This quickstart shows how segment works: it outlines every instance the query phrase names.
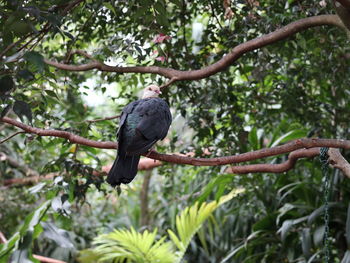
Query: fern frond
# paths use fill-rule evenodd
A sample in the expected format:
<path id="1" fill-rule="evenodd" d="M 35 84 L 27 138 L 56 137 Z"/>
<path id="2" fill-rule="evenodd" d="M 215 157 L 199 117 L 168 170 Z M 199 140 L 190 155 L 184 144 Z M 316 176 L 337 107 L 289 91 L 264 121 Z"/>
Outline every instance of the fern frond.
<path id="1" fill-rule="evenodd" d="M 180 262 L 191 240 L 201 227 L 205 220 L 209 218 L 216 208 L 228 201 L 240 193 L 244 191 L 244 189 L 233 189 L 230 193 L 226 195 L 221 197 L 218 201 L 213 201 L 209 203 L 203 203 L 199 206 L 197 201 L 193 206 L 185 208 L 176 218 L 176 227 L 178 235 L 176 237 L 175 233 L 170 230 L 168 230 L 171 239 L 179 250 L 180 259 L 176 262 Z"/>
<path id="2" fill-rule="evenodd" d="M 145 263 L 173 263 L 175 260 L 175 256 L 172 244 L 169 242 L 165 242 L 165 236 L 156 242 L 157 228 L 152 233 L 146 230 L 142 233 L 137 232 L 133 227 L 129 230 L 116 230 L 108 234 L 101 235 L 95 239 L 94 244 L 98 246 L 94 250 L 100 257 L 100 261 L 107 261 L 114 260 L 114 262 L 122 262 L 127 259 L 128 262 Z"/>
<path id="3" fill-rule="evenodd" d="M 137 232 L 134 228 L 117 230 L 110 233 L 101 235 L 96 238 L 93 243 L 97 247 L 89 251 L 90 254 L 85 257 L 87 263 L 92 257 L 97 256 L 99 262 L 104 261 L 119 263 L 171 263 L 180 262 L 183 257 L 192 238 L 198 231 L 204 222 L 213 214 L 214 210 L 224 203 L 230 200 L 245 189 L 235 189 L 228 194 L 222 197 L 217 201 L 213 201 L 209 203 L 200 203 L 196 202 L 193 206 L 185 208 L 176 218 L 176 224 L 177 236 L 172 230 L 168 230 L 171 241 L 165 241 L 166 237 L 161 237 L 157 242 L 157 228 L 152 233 L 146 230 L 142 233 Z M 85 259 L 82 255 L 80 259 Z M 179 249 L 175 252 L 175 248 Z"/>

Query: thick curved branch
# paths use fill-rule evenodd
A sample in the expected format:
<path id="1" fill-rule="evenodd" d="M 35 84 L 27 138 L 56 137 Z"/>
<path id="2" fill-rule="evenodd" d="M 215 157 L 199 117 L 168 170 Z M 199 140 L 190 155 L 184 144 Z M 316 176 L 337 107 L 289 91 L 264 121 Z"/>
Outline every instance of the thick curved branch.
<path id="1" fill-rule="evenodd" d="M 230 167 L 225 171 L 228 173 L 243 174 L 261 172 L 278 173 L 282 173 L 292 169 L 295 165 L 298 159 L 303 158 L 309 158 L 320 155 L 320 147 L 315 147 L 317 148 L 305 149 L 301 149 L 291 152 L 288 157 L 288 160 L 282 163 L 278 164 L 257 164 L 238 166 L 234 166 Z"/>
<path id="2" fill-rule="evenodd" d="M 332 167 L 340 169 L 343 173 L 343 174 L 349 178 L 350 178 L 350 165 L 349 163 L 343 156 L 340 152 L 339 149 L 334 148 L 330 148 L 328 151 L 329 158 L 328 161 Z"/>
<path id="3" fill-rule="evenodd" d="M 224 165 L 236 163 L 246 162 L 263 158 L 292 152 L 299 149 L 321 147 L 350 149 L 350 140 L 334 139 L 301 138 L 282 145 L 271 148 L 266 148 L 259 150 L 236 155 L 210 158 L 196 158 L 172 154 L 161 154 L 154 151 L 144 154 L 148 157 L 156 160 L 179 164 L 185 164 L 197 166 L 211 166 Z M 117 143 L 109 141 L 105 142 L 101 142 L 90 140 L 80 136 L 64 131 L 36 128 L 27 125 L 7 117 L 2 117 L 0 122 L 4 122 L 20 128 L 28 133 L 32 133 L 41 136 L 48 136 L 59 137 L 67 139 L 71 142 L 96 148 L 109 149 L 117 149 Z"/>
<path id="4" fill-rule="evenodd" d="M 45 59 L 45 63 L 46 63 L 59 69 L 70 71 L 86 71 L 94 69 L 97 69 L 101 71 L 123 73 L 148 73 L 157 74 L 172 79 L 166 86 L 176 81 L 185 80 L 199 80 L 215 74 L 226 69 L 244 54 L 287 38 L 297 33 L 309 28 L 326 25 L 331 25 L 343 28 L 345 27 L 337 15 L 321 15 L 319 16 L 310 17 L 298 20 L 272 32 L 241 44 L 235 47 L 225 56 L 218 61 L 208 66 L 198 70 L 183 71 L 155 66 L 116 67 L 110 66 L 95 60 L 89 63 L 80 65 L 70 65 Z"/>
<path id="5" fill-rule="evenodd" d="M 305 158 L 311 158 L 320 155 L 320 147 L 315 148 L 305 149 L 301 149 L 291 152 L 288 156 L 288 160 L 282 163 L 276 164 L 272 164 L 268 163 L 264 164 L 256 164 L 248 165 L 232 166 L 226 169 L 225 173 L 245 174 L 250 173 L 281 173 L 286 172 L 292 169 L 295 165 L 298 159 Z M 350 178 L 350 165 L 341 154 L 338 149 L 334 148 L 330 148 L 328 152 L 329 156 L 329 162 L 332 167 L 340 169 L 346 177 Z M 7 179 L 3 181 L 3 186 L 24 185 L 33 184 L 43 180 L 50 180 L 54 178 L 57 174 L 52 173 L 44 176 L 36 176 L 24 178 L 19 178 Z M 162 165 L 164 164 L 159 161 L 157 161 L 147 158 L 141 158 L 140 162 L 138 166 L 138 170 L 144 170 L 148 171 Z M 102 167 L 102 173 L 98 171 L 93 171 L 94 175 L 99 176 L 106 176 L 112 166 L 110 165 Z"/>
<path id="6" fill-rule="evenodd" d="M 87 139 L 77 135 L 75 135 L 66 131 L 55 130 L 51 129 L 46 129 L 36 128 L 17 121 L 11 118 L 5 117 L 1 118 L 0 117 L 0 122 L 4 122 L 10 124 L 19 128 L 25 131 L 25 132 L 35 134 L 39 136 L 50 136 L 64 138 L 68 140 L 73 143 L 89 146 L 96 148 L 111 149 L 113 149 L 117 148 L 117 143 L 111 142 L 110 141 L 104 142 L 99 142 Z"/>

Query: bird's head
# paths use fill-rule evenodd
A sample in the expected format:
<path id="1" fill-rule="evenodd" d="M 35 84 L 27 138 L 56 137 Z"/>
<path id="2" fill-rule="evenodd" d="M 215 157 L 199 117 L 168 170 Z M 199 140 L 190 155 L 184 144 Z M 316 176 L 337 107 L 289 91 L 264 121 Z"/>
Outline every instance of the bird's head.
<path id="1" fill-rule="evenodd" d="M 144 89 L 142 99 L 148 98 L 157 97 L 161 94 L 160 87 L 156 85 L 151 85 L 149 86 L 148 86 Z"/>

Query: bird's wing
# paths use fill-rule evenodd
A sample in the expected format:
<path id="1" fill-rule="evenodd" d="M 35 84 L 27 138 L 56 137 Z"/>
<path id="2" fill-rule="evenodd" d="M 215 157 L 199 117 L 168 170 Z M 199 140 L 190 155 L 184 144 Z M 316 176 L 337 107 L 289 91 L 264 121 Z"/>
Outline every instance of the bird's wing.
<path id="1" fill-rule="evenodd" d="M 119 124 L 119 128 L 117 132 L 117 136 L 119 137 L 121 130 L 126 120 L 128 115 L 133 112 L 134 108 L 140 103 L 140 100 L 137 100 L 130 103 L 126 106 L 124 108 L 121 115 Z"/>
<path id="2" fill-rule="evenodd" d="M 168 131 L 169 127 L 171 123 L 171 116 L 170 112 L 169 107 L 166 102 L 161 99 L 155 98 L 150 99 L 146 99 L 135 108 L 132 114 L 138 114 L 141 118 L 137 125 L 135 134 L 133 138 L 131 143 L 127 146 L 127 152 L 130 154 L 140 154 L 144 153 L 152 147 L 155 142 L 161 139 L 164 139 Z"/>
<path id="3" fill-rule="evenodd" d="M 145 102 L 143 106 L 142 114 L 142 118 L 138 124 L 137 129 L 141 132 L 143 136 L 149 140 L 157 140 L 164 139 L 166 136 L 171 123 L 171 115 L 168 104 L 163 100 L 159 98 L 154 98 Z"/>

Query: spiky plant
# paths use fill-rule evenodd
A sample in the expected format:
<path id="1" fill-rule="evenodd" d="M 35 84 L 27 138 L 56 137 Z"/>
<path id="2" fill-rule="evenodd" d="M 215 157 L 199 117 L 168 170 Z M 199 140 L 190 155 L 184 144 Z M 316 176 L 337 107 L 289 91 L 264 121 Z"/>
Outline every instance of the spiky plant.
<path id="1" fill-rule="evenodd" d="M 96 258 L 100 262 L 111 262 L 122 263 L 126 262 L 139 263 L 177 263 L 181 261 L 191 240 L 201 227 L 206 219 L 211 216 L 215 209 L 226 202 L 230 200 L 244 189 L 235 189 L 228 194 L 222 197 L 217 201 L 213 201 L 208 203 L 204 202 L 200 204 L 197 201 L 192 207 L 186 207 L 176 218 L 176 230 L 177 234 L 171 230 L 167 230 L 171 241 L 165 241 L 166 235 L 157 240 L 157 228 L 152 233 L 146 230 L 142 233 L 137 232 L 132 228 L 129 230 L 126 229 L 116 230 L 110 233 L 101 235 L 95 238 L 94 244 L 98 245 L 93 249 L 81 252 L 80 262 L 85 263 L 92 262 L 96 262 Z"/>

